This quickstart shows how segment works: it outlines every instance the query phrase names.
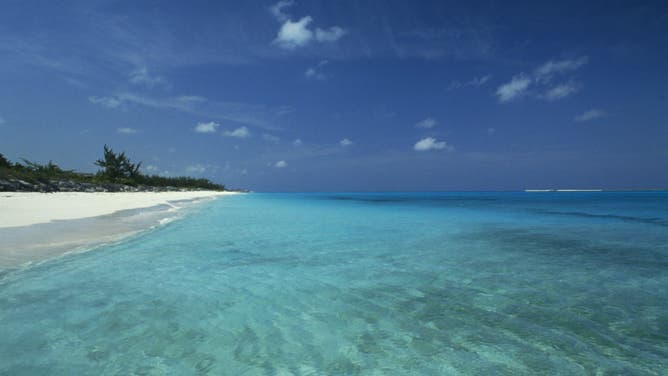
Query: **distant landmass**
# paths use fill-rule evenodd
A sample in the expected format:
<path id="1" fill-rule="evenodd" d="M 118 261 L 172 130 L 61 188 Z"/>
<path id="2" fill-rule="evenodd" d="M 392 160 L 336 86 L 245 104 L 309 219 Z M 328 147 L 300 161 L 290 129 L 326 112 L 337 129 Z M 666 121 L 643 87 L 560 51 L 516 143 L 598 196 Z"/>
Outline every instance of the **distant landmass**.
<path id="1" fill-rule="evenodd" d="M 523 191 L 528 192 L 600 192 L 604 190 L 602 189 L 526 189 Z"/>
<path id="2" fill-rule="evenodd" d="M 668 191 L 668 189 L 664 188 L 651 188 L 629 189 L 603 189 L 597 188 L 599 189 L 524 189 L 524 192 L 612 192 L 635 191 Z"/>
<path id="3" fill-rule="evenodd" d="M 145 175 L 140 172 L 141 162 L 133 164 L 124 152 L 116 153 L 105 144 L 103 157 L 94 163 L 101 168 L 96 174 L 76 172 L 72 170 L 65 170 L 50 161 L 46 164 L 41 164 L 24 159 L 20 162 L 11 162 L 0 153 L 0 191 L 49 192 L 128 192 L 151 191 L 205 190 L 226 191 L 226 186 L 212 182 L 208 179 L 181 176 L 177 177 L 168 177 L 156 175 Z"/>

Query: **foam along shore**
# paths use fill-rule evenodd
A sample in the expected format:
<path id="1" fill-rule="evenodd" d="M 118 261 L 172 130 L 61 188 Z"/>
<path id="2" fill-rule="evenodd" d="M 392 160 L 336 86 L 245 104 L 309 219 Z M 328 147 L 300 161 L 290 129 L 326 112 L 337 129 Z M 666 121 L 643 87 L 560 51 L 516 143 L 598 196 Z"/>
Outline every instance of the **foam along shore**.
<path id="1" fill-rule="evenodd" d="M 72 251 L 89 249 L 101 244 L 113 242 L 168 221 L 178 213 L 180 208 L 189 207 L 199 202 L 225 195 L 235 194 L 237 192 L 195 191 L 176 192 L 86 193 L 80 192 L 35 193 L 13 192 L 0 192 L 0 269 L 51 258 Z"/>

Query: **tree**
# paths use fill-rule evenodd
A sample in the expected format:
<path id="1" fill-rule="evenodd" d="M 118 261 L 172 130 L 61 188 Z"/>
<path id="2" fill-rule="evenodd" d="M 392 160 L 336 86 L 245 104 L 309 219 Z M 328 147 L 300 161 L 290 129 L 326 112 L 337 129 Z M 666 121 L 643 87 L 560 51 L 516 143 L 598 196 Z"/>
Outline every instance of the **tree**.
<path id="1" fill-rule="evenodd" d="M 12 167 L 11 163 L 8 159 L 7 160 L 1 152 L 0 155 L 0 168 L 8 168 L 8 169 Z"/>
<path id="2" fill-rule="evenodd" d="M 141 162 L 134 164 L 126 156 L 124 152 L 117 154 L 111 148 L 104 144 L 104 158 L 96 160 L 95 164 L 103 168 L 101 175 L 113 182 L 134 182 L 140 175 L 139 171 L 141 164 Z"/>
<path id="3" fill-rule="evenodd" d="M 42 165 L 36 162 L 33 162 L 24 158 L 21 158 L 25 164 L 23 168 L 28 171 L 35 173 L 44 174 L 50 176 L 55 176 L 61 174 L 66 171 L 63 170 L 57 165 L 50 161 L 46 165 Z"/>

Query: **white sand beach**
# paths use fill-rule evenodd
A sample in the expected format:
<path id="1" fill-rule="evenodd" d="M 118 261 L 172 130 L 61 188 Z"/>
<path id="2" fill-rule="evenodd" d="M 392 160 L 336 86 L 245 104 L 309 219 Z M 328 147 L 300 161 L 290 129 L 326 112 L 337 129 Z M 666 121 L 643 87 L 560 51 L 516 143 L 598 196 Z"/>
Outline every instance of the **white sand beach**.
<path id="1" fill-rule="evenodd" d="M 12 192 L 0 192 L 0 263 L 0 269 L 48 259 L 67 253 L 91 249 L 98 245 L 114 242 L 169 221 L 179 214 L 179 208 L 188 208 L 200 200 L 212 199 L 220 196 L 236 194 L 235 192 L 199 191 L 178 192 L 85 193 L 81 192 L 36 193 Z"/>
<path id="2" fill-rule="evenodd" d="M 24 192 L 0 192 L 0 228 L 25 226 L 50 222 L 56 220 L 71 220 L 105 215 L 124 210 L 146 208 L 170 203 L 175 201 L 199 199 L 233 194 L 237 192 L 199 191 L 185 191 L 183 192 L 161 192 L 95 193 L 73 192 L 42 193 Z"/>

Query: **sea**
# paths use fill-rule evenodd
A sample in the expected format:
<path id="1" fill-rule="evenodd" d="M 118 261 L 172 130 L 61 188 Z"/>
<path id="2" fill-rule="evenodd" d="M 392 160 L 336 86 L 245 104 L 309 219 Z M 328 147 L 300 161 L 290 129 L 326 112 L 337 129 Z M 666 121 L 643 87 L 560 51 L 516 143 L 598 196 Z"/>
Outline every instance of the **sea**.
<path id="1" fill-rule="evenodd" d="M 333 193 L 255 193 L 223 197 L 194 206 L 174 220 L 111 243 L 25 265 L 0 269 L 0 375 L 558 375 L 668 375 L 668 192 L 498 192 L 376 193 L 337 192 Z"/>

